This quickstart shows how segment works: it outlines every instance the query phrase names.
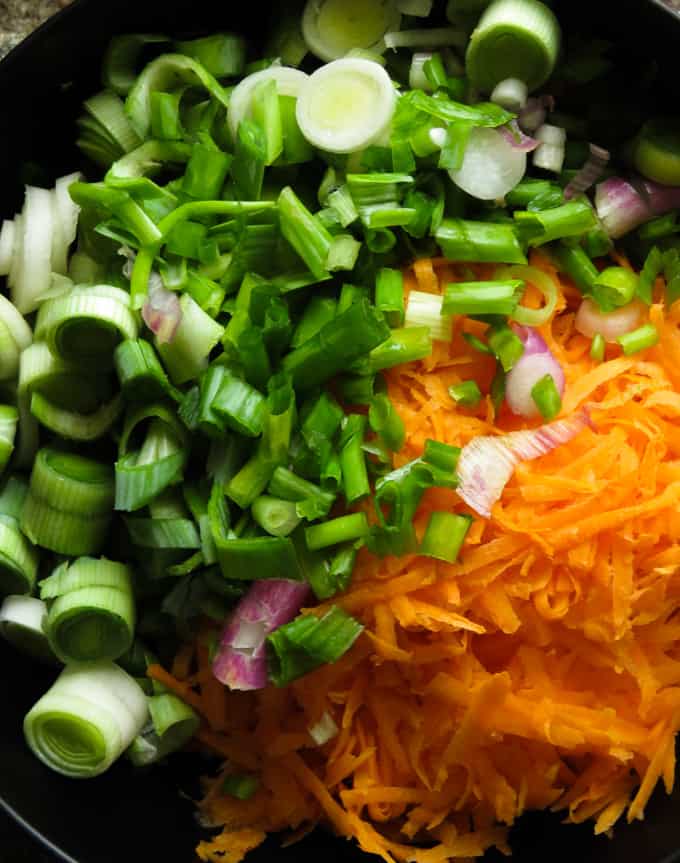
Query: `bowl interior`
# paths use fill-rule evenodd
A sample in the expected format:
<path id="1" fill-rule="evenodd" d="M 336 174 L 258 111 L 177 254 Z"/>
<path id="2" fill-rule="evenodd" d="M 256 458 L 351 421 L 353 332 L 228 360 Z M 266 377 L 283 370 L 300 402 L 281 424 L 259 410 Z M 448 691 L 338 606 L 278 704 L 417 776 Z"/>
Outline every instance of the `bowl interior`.
<path id="1" fill-rule="evenodd" d="M 48 183 L 81 163 L 75 148 L 75 120 L 84 98 L 98 89 L 100 61 L 107 42 L 115 32 L 141 31 L 191 35 L 222 29 L 244 32 L 257 44 L 265 28 L 277 14 L 278 4 L 255 0 L 244 3 L 216 3 L 212 0 L 79 0 L 32 37 L 0 65 L 0 217 L 10 217 L 20 205 L 25 182 Z M 180 756 L 169 765 L 147 773 L 120 764 L 104 777 L 83 783 L 63 779 L 42 766 L 24 747 L 20 725 L 29 707 L 50 685 L 50 673 L 37 668 L 0 644 L 4 691 L 0 728 L 0 802 L 70 863 L 118 863 L 125 859 L 189 863 L 198 833 L 190 802 L 180 791 L 195 792 L 196 758 Z M 592 837 L 592 826 L 560 827 L 557 817 L 534 815 L 524 818 L 513 832 L 513 847 L 521 863 L 579 860 L 583 863 L 669 863 L 680 858 L 680 829 L 677 816 L 680 806 L 680 788 L 670 798 L 657 791 L 645 822 L 619 827 L 613 840 Z M 586 39 L 598 35 L 616 42 L 618 57 L 634 53 L 649 57 L 650 74 L 658 64 L 659 82 L 656 92 L 661 105 L 665 102 L 675 77 L 670 65 L 680 43 L 680 28 L 662 12 L 655 0 L 562 0 L 560 13 L 574 20 Z M 267 861 L 355 860 L 366 859 L 350 846 L 319 831 L 296 846 L 281 850 L 273 839 L 249 859 L 254 863 Z M 625 106 L 626 90 L 612 94 Z"/>

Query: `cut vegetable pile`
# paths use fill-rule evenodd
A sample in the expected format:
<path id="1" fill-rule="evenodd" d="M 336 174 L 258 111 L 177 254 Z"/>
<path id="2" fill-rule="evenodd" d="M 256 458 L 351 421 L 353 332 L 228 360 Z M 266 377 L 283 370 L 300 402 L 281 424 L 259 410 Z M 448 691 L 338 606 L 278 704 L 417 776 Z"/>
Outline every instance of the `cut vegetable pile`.
<path id="1" fill-rule="evenodd" d="M 78 123 L 84 170 L 58 179 L 54 188 L 27 187 L 23 210 L 0 229 L 0 269 L 11 298 L 0 297 L 0 637 L 55 670 L 55 682 L 25 717 L 25 741 L 45 765 L 71 778 L 97 777 L 121 758 L 149 766 L 188 745 L 220 758 L 200 804 L 202 823 L 220 830 L 198 846 L 200 860 L 236 863 L 274 831 L 296 839 L 320 822 L 387 861 L 426 863 L 481 856 L 488 847 L 507 849 L 507 830 L 526 809 L 554 809 L 605 834 L 621 817 L 640 818 L 657 783 L 674 786 L 674 737 L 680 726 L 679 606 L 680 402 L 680 131 L 665 117 L 630 117 L 595 135 L 578 110 L 590 88 L 606 92 L 615 63 L 615 46 L 564 39 L 555 11 L 537 0 L 451 0 L 445 11 L 429 0 L 312 0 L 282 16 L 261 57 L 236 33 L 178 42 L 157 33 L 116 36 L 104 58 L 104 90 L 87 100 Z"/>

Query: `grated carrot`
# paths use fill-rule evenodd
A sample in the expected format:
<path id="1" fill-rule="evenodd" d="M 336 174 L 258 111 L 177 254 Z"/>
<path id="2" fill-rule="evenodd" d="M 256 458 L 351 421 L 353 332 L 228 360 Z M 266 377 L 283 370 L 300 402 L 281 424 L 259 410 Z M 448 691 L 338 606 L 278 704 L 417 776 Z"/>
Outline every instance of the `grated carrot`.
<path id="1" fill-rule="evenodd" d="M 676 617 L 680 594 L 680 306 L 652 305 L 649 318 L 659 330 L 660 344 L 639 356 L 623 357 L 611 346 L 602 364 L 591 361 L 588 341 L 573 329 L 578 292 L 541 253 L 534 253 L 531 262 L 559 284 L 557 313 L 540 331 L 566 370 L 565 415 L 587 404 L 596 424 L 567 445 L 519 467 L 489 519 L 475 521 L 458 562 L 450 565 L 414 556 L 380 560 L 362 550 L 350 590 L 335 601 L 362 620 L 367 630 L 341 662 L 319 669 L 284 691 L 266 690 L 248 697 L 221 691 L 222 707 L 202 675 L 199 693 L 154 667 L 150 674 L 193 700 L 213 727 L 201 730 L 199 740 L 235 763 L 247 764 L 261 774 L 261 789 L 247 805 L 210 790 L 202 806 L 204 816 L 225 830 L 198 850 L 202 860 L 238 860 L 270 830 L 304 830 L 322 820 L 388 862 L 436 863 L 479 856 L 492 845 L 506 851 L 507 828 L 527 809 L 555 809 L 575 823 L 593 818 L 595 833 L 608 833 L 622 817 L 640 818 L 659 780 L 672 789 L 675 770 L 674 739 L 680 725 L 680 623 Z M 462 334 L 484 335 L 485 324 L 458 318 L 451 343 L 437 343 L 432 357 L 388 371 L 389 394 L 407 426 L 407 444 L 396 460 L 398 466 L 420 455 L 427 437 L 462 446 L 476 435 L 504 433 L 525 426 L 503 408 L 495 423 L 487 398 L 475 409 L 457 409 L 446 391 L 450 384 L 473 378 L 488 392 L 494 361 L 470 348 Z M 465 272 L 444 259 L 427 259 L 405 272 L 405 289 L 436 292 Z M 417 526 L 439 507 L 467 512 L 452 493 L 433 490 L 424 495 Z M 314 749 L 306 731 L 326 711 L 340 729 L 335 738 Z M 494 276 L 489 265 L 472 269 L 481 278 Z M 536 305 L 538 296 L 531 286 L 524 301 Z M 198 649 L 199 676 L 205 658 Z M 188 669 L 183 657 L 174 670 Z"/>

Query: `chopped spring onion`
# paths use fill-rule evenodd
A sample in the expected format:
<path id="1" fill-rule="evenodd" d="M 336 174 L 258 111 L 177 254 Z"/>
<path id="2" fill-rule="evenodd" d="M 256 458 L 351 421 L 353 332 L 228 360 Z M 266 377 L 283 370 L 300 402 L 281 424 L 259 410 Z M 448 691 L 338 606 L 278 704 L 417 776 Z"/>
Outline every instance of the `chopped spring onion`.
<path id="1" fill-rule="evenodd" d="M 44 626 L 47 615 L 47 606 L 39 599 L 28 596 L 16 596 L 12 595 L 6 597 L 0 607 L 0 636 L 23 653 L 41 661 L 53 663 L 56 659 L 44 632 Z"/>
<path id="2" fill-rule="evenodd" d="M 655 346 L 659 341 L 659 335 L 658 331 L 654 325 L 650 323 L 622 335 L 617 338 L 617 341 L 620 345 L 625 355 L 629 356 Z"/>
<path id="3" fill-rule="evenodd" d="M 103 77 L 105 86 L 121 96 L 126 96 L 133 87 L 138 77 L 137 63 L 147 45 L 163 44 L 169 41 L 166 36 L 158 34 L 126 34 L 113 37 L 106 52 L 103 64 Z"/>
<path id="4" fill-rule="evenodd" d="M 114 362 L 123 397 L 128 401 L 152 401 L 172 392 L 171 386 L 152 345 L 147 341 L 140 339 L 123 341 L 119 344 L 114 353 Z"/>
<path id="5" fill-rule="evenodd" d="M 271 663 L 270 678 L 275 685 L 280 687 L 285 686 L 323 664 L 335 662 L 349 650 L 363 630 L 363 626 L 340 608 L 333 606 L 321 619 L 311 616 L 301 616 L 279 628 L 267 638 Z"/>
<path id="6" fill-rule="evenodd" d="M 446 27 L 440 28 L 429 28 L 393 31 L 386 34 L 384 39 L 386 47 L 393 50 L 404 48 L 423 50 L 446 47 L 455 45 L 462 47 L 464 36 L 458 29 Z"/>
<path id="7" fill-rule="evenodd" d="M 512 77 L 525 82 L 529 91 L 537 90 L 551 76 L 559 54 L 561 36 L 559 24 L 553 12 L 543 3 L 538 0 L 494 0 L 485 11 L 471 37 L 467 48 L 466 61 L 466 71 L 473 85 L 481 91 L 489 93 L 502 81 Z"/>
<path id="8" fill-rule="evenodd" d="M 305 528 L 305 537 L 308 548 L 313 551 L 339 544 L 364 538 L 368 532 L 368 524 L 365 513 L 354 513 Z"/>
<path id="9" fill-rule="evenodd" d="M 359 48 L 382 54 L 385 46 L 384 37 L 387 32 L 400 29 L 401 14 L 393 0 L 308 0 L 304 12 L 302 23 L 303 36 L 311 52 L 324 61 L 332 61 L 345 56 L 350 50 Z"/>
<path id="10" fill-rule="evenodd" d="M 219 103 L 228 108 L 229 98 L 225 90 L 219 83 L 201 64 L 189 57 L 178 54 L 164 54 L 147 65 L 128 94 L 125 107 L 128 116 L 136 132 L 143 138 L 147 138 L 151 127 L 151 94 L 156 91 L 165 91 L 181 82 L 191 86 L 204 88 Z"/>
<path id="11" fill-rule="evenodd" d="M 146 407 L 142 406 L 128 415 L 124 426 L 119 445 L 119 457 L 115 467 L 115 508 L 120 511 L 134 511 L 140 509 L 151 501 L 163 490 L 180 481 L 187 458 L 185 429 L 171 410 L 162 403 Z M 135 440 L 147 422 L 142 443 L 138 445 Z"/>
<path id="12" fill-rule="evenodd" d="M 257 390 L 225 369 L 221 384 L 212 404 L 214 409 L 229 427 L 241 434 L 250 437 L 258 437 L 262 432 L 266 415 L 266 401 L 264 396 Z"/>
<path id="13" fill-rule="evenodd" d="M 472 517 L 448 512 L 433 512 L 428 523 L 425 534 L 419 549 L 419 554 L 450 563 L 454 563 L 458 557 L 465 538 L 473 521 Z"/>
<path id="14" fill-rule="evenodd" d="M 515 228 L 511 225 L 444 218 L 436 231 L 435 238 L 445 257 L 453 261 L 464 261 L 527 264 L 526 256 L 522 250 Z"/>
<path id="15" fill-rule="evenodd" d="M 636 170 L 649 180 L 668 186 L 676 186 L 680 184 L 680 129 L 675 121 L 659 118 L 647 121 L 634 141 L 632 158 Z"/>
<path id="16" fill-rule="evenodd" d="M 535 167 L 556 173 L 560 173 L 563 167 L 565 156 L 566 132 L 563 128 L 548 124 L 543 124 L 534 134 L 535 138 L 540 142 L 539 147 L 533 152 L 533 163 Z"/>
<path id="17" fill-rule="evenodd" d="M 313 520 L 326 517 L 335 500 L 335 495 L 325 491 L 319 486 L 295 474 L 285 467 L 276 467 L 268 487 L 269 495 L 296 503 L 296 514 L 307 520 Z"/>
<path id="18" fill-rule="evenodd" d="M 114 486 L 112 468 L 91 459 L 47 447 L 38 451 L 31 476 L 29 490 L 21 517 L 21 529 L 33 543 L 61 554 L 76 555 L 90 554 L 98 551 L 105 540 L 113 511 Z"/>
<path id="19" fill-rule="evenodd" d="M 375 304 L 377 309 L 383 313 L 387 322 L 390 327 L 401 327 L 404 323 L 404 281 L 401 271 L 388 268 L 381 268 L 377 274 L 375 290 Z"/>
<path id="20" fill-rule="evenodd" d="M 431 84 L 425 72 L 424 66 L 433 56 L 431 52 L 413 52 L 409 74 L 409 87 L 412 89 L 419 89 L 428 92 L 432 92 L 434 88 Z"/>
<path id="21" fill-rule="evenodd" d="M 316 71 L 305 81 L 300 90 L 296 112 L 298 124 L 304 136 L 315 146 L 323 150 L 336 153 L 354 153 L 380 141 L 388 134 L 396 102 L 396 93 L 389 75 L 380 65 L 367 60 L 344 58 L 327 64 Z"/>
<path id="22" fill-rule="evenodd" d="M 363 448 L 365 428 L 367 423 L 366 417 L 356 414 L 344 417 L 339 444 L 340 454 L 340 463 L 345 497 L 348 504 L 353 504 L 370 493 L 370 487 L 367 470 L 364 448 Z M 347 537 L 352 539 L 357 537 Z"/>
<path id="23" fill-rule="evenodd" d="M 491 101 L 499 105 L 509 111 L 516 113 L 525 107 L 528 97 L 528 88 L 524 81 L 517 78 L 508 78 L 499 82 L 495 87 L 491 95 Z"/>
<path id="24" fill-rule="evenodd" d="M 24 731 L 27 743 L 36 756 L 51 769 L 66 776 L 76 778 L 90 778 L 105 772 L 122 754 L 142 730 L 147 720 L 148 712 L 146 697 L 137 682 L 120 668 L 109 661 L 74 665 L 66 668 L 48 692 L 35 705 L 24 719 Z"/>
<path id="25" fill-rule="evenodd" d="M 389 398 L 384 392 L 374 396 L 371 400 L 369 408 L 369 423 L 371 428 L 381 439 L 390 451 L 396 452 L 400 451 L 404 445 L 406 436 L 404 423 Z"/>
<path id="26" fill-rule="evenodd" d="M 304 72 L 287 66 L 273 66 L 247 76 L 240 81 L 231 93 L 227 115 L 227 121 L 232 140 L 236 141 L 239 127 L 242 121 L 251 118 L 253 95 L 257 86 L 264 82 L 275 81 L 279 97 L 284 96 L 291 97 L 297 100 L 300 89 L 308 77 Z"/>
<path id="27" fill-rule="evenodd" d="M 392 330 L 388 339 L 384 341 L 367 355 L 357 360 L 349 367 L 351 371 L 363 376 L 370 376 L 378 372 L 404 363 L 411 362 L 430 356 L 432 352 L 432 340 L 429 327 L 408 327 Z"/>
<path id="28" fill-rule="evenodd" d="M 180 53 L 196 60 L 212 75 L 216 78 L 234 77 L 243 74 L 246 57 L 246 43 L 242 36 L 230 33 L 218 33 L 213 35 L 188 41 L 181 41 L 176 43 L 176 50 Z"/>
<path id="29" fill-rule="evenodd" d="M 449 315 L 487 315 L 492 314 L 512 316 L 516 310 L 524 283 L 516 279 L 481 282 L 455 283 L 446 286 L 442 307 L 442 313 Z"/>
<path id="30" fill-rule="evenodd" d="M 5 484 L 0 500 L 0 595 L 23 595 L 32 593 L 36 581 L 38 570 L 38 554 L 19 528 L 19 521 L 24 504 L 27 489 L 23 482 L 11 476 Z"/>
<path id="31" fill-rule="evenodd" d="M 628 304 L 634 299 L 638 292 L 639 276 L 635 273 L 623 267 L 616 266 L 607 268 L 599 273 L 592 289 L 592 298 L 600 309 L 605 313 Z"/>
<path id="32" fill-rule="evenodd" d="M 221 787 L 223 793 L 242 801 L 247 801 L 255 794 L 260 784 L 259 780 L 256 776 L 245 774 L 230 774 L 225 777 Z"/>
<path id="33" fill-rule="evenodd" d="M 253 519 L 268 534 L 278 537 L 285 537 L 290 535 L 300 523 L 301 518 L 298 514 L 296 502 L 284 500 L 266 495 L 262 495 L 253 502 L 251 510 Z"/>
<path id="34" fill-rule="evenodd" d="M 98 559 L 82 557 L 70 563 L 63 563 L 40 584 L 40 598 L 48 604 L 48 614 L 45 630 L 54 653 L 64 662 L 85 662 L 117 659 L 131 647 L 134 638 L 135 612 L 130 568 L 103 558 Z"/>
<path id="35" fill-rule="evenodd" d="M 157 762 L 183 747 L 194 735 L 200 726 L 200 719 L 194 710 L 177 696 L 171 693 L 162 693 L 148 697 L 148 708 L 150 716 L 150 722 L 134 740 L 127 751 L 127 756 L 135 766 L 146 766 Z"/>
<path id="36" fill-rule="evenodd" d="M 556 385 L 554 377 L 550 374 L 547 374 L 535 383 L 531 390 L 531 396 L 540 414 L 544 420 L 549 421 L 555 418 L 559 413 L 561 409 L 561 395 Z"/>
<path id="37" fill-rule="evenodd" d="M 207 365 L 209 355 L 224 333 L 224 328 L 214 320 L 186 293 L 180 299 L 181 319 L 174 336 L 171 342 L 161 342 L 157 337 L 156 346 L 170 376 L 175 384 L 181 384 L 197 377 Z"/>
<path id="38" fill-rule="evenodd" d="M 482 396 L 478 384 L 474 381 L 470 380 L 449 386 L 448 393 L 456 404 L 465 407 L 475 408 L 481 400 Z"/>
<path id="39" fill-rule="evenodd" d="M 593 360 L 597 362 L 601 362 L 604 360 L 606 348 L 606 343 L 603 337 L 600 333 L 596 333 L 592 340 L 590 352 L 590 355 Z"/>
<path id="40" fill-rule="evenodd" d="M 404 323 L 406 327 L 429 327 L 431 339 L 448 342 L 452 340 L 452 329 L 453 319 L 451 315 L 442 313 L 442 306 L 443 300 L 442 296 L 419 291 L 411 291 L 409 294 Z"/>
<path id="41" fill-rule="evenodd" d="M 524 352 L 524 346 L 522 341 L 518 335 L 507 325 L 501 323 L 491 326 L 487 332 L 487 337 L 488 345 L 499 362 L 504 372 L 509 372 L 523 356 Z"/>
<path id="42" fill-rule="evenodd" d="M 14 445 L 19 419 L 19 412 L 15 407 L 6 405 L 0 405 L 0 473 L 5 469 L 14 450 Z"/>

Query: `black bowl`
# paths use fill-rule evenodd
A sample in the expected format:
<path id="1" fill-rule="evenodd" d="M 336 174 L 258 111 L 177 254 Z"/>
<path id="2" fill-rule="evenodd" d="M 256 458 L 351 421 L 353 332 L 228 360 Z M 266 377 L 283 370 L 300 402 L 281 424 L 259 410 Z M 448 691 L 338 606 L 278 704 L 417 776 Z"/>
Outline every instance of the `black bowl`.
<path id="1" fill-rule="evenodd" d="M 98 88 L 101 53 L 115 32 L 144 31 L 189 35 L 221 29 L 240 31 L 257 39 L 280 5 L 266 0 L 78 0 L 37 32 L 0 64 L 0 217 L 9 217 L 20 207 L 24 182 L 49 183 L 81 162 L 74 146 L 74 123 L 83 99 Z M 189 863 L 199 832 L 191 803 L 183 794 L 200 768 L 194 758 L 178 757 L 170 765 L 145 774 L 120 763 L 105 776 L 88 782 L 65 780 L 41 765 L 26 749 L 21 732 L 23 716 L 50 684 L 50 674 L 26 662 L 4 645 L 0 645 L 0 664 L 4 668 L 0 718 L 0 804 L 58 858 L 73 863 L 120 863 L 124 860 Z M 511 837 L 517 859 L 525 863 L 544 863 L 545 859 L 567 863 L 668 863 L 680 859 L 680 787 L 670 798 L 658 791 L 649 807 L 646 821 L 618 828 L 613 840 L 593 837 L 591 825 L 561 827 L 557 818 L 538 814 L 523 818 Z M 677 105 L 671 96 L 676 78 L 673 60 L 680 45 L 680 26 L 660 0 L 562 0 L 560 14 L 570 17 L 587 36 L 600 35 L 616 42 L 623 72 L 631 55 L 642 56 L 658 66 L 659 82 L 655 90 L 660 104 Z M 252 863 L 318 860 L 343 861 L 367 859 L 351 846 L 319 831 L 299 844 L 283 851 L 273 839 L 251 857 Z M 622 83 L 618 95 L 625 102 L 628 91 Z"/>

